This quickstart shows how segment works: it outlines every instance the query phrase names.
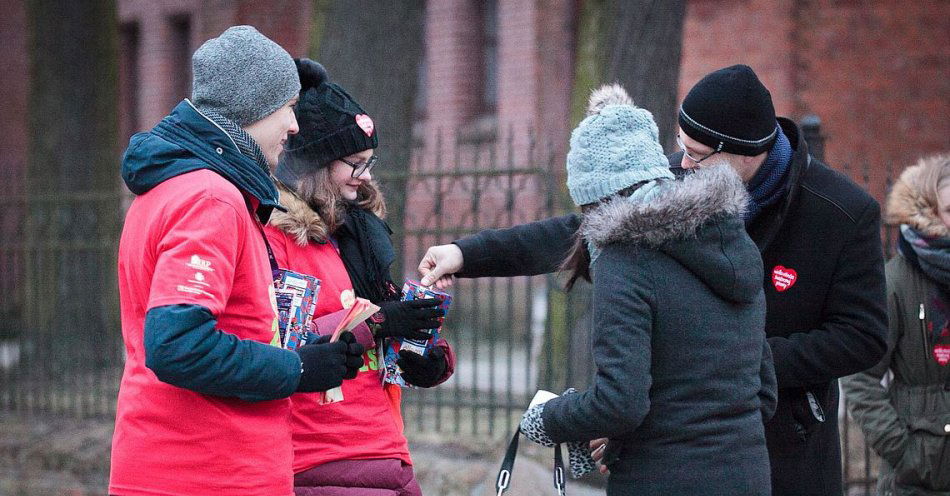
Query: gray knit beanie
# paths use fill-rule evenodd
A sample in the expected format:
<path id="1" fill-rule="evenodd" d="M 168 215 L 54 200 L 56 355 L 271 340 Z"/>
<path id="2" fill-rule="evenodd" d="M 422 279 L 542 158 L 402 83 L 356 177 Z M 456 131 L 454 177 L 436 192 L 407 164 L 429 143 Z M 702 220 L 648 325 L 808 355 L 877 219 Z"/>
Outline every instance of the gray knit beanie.
<path id="1" fill-rule="evenodd" d="M 218 37 L 207 41 L 193 54 L 193 86 L 192 99 L 196 107 L 210 109 L 242 126 L 258 121 L 274 112 L 299 93 L 301 87 L 296 67 L 290 54 L 276 43 L 263 35 L 251 26 L 235 26 L 226 30 Z"/>
<path id="2" fill-rule="evenodd" d="M 592 92 L 586 117 L 571 134 L 570 150 L 567 156 L 567 187 L 574 203 L 579 206 L 598 202 L 622 190 L 641 182 L 673 178 L 668 161 L 659 142 L 658 128 L 650 112 L 635 106 L 623 88 L 617 84 L 604 86 Z"/>

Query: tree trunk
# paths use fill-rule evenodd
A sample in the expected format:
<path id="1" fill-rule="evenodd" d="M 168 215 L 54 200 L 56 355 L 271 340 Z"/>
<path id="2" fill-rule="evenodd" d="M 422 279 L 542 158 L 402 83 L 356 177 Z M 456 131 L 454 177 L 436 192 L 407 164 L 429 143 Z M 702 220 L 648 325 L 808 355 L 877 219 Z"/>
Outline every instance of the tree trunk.
<path id="1" fill-rule="evenodd" d="M 575 124 L 582 119 L 591 90 L 604 83 L 618 82 L 626 89 L 636 105 L 651 111 L 658 125 L 662 142 L 669 153 L 675 144 L 676 104 L 686 0 L 583 0 L 578 35 L 575 81 L 572 103 L 572 117 Z"/>
<path id="2" fill-rule="evenodd" d="M 380 135 L 379 147 L 380 165 L 373 173 L 381 179 L 389 210 L 388 219 L 395 232 L 394 244 L 401 246 L 405 191 L 405 175 L 409 169 L 412 141 L 412 126 L 420 69 L 424 54 L 425 0 L 397 0 L 390 2 L 371 0 L 316 0 L 314 4 L 313 37 L 310 55 L 326 67 L 331 80 L 343 86 L 373 118 Z M 402 267 L 394 267 L 394 274 L 401 274 Z M 401 265 L 401 257 L 397 257 L 396 265 Z"/>
<path id="3" fill-rule="evenodd" d="M 676 107 L 685 0 L 581 0 L 577 28 L 574 87 L 572 92 L 571 111 L 572 123 L 575 127 L 584 117 L 591 91 L 602 84 L 616 82 L 623 86 L 636 104 L 652 113 L 660 131 L 661 142 L 668 153 L 675 147 Z M 552 327 L 548 348 L 554 357 L 565 357 L 569 364 L 555 360 L 556 367 L 549 371 L 541 371 L 541 384 L 556 390 L 568 386 L 583 387 L 588 384 L 594 366 L 590 350 L 591 286 L 581 282 L 568 294 L 552 290 L 549 303 L 550 310 L 561 314 L 552 315 Z M 573 208 L 564 193 L 568 208 Z"/>
<path id="4" fill-rule="evenodd" d="M 72 367 L 114 364 L 115 356 L 106 346 L 118 330 L 114 251 L 120 213 L 117 144 L 117 14 L 115 0 L 29 0 L 27 4 L 30 36 L 30 144 L 26 178 L 29 207 L 26 232 L 26 295 L 25 330 L 29 335 L 28 349 L 34 349 L 53 375 L 70 376 L 79 372 Z"/>

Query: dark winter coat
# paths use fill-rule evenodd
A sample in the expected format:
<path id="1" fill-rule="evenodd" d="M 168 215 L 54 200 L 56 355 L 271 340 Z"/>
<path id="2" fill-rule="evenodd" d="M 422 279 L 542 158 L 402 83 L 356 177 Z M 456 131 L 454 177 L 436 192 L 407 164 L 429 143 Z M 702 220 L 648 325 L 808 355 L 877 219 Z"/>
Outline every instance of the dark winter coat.
<path id="1" fill-rule="evenodd" d="M 950 381 L 950 366 L 941 367 L 934 359 L 927 335 L 929 327 L 939 320 L 939 325 L 946 325 L 946 308 L 938 310 L 930 300 L 936 289 L 934 283 L 899 254 L 886 265 L 888 305 L 890 320 L 889 351 L 882 362 L 870 370 L 842 379 L 842 387 L 848 396 L 851 413 L 866 435 L 868 442 L 883 459 L 878 485 L 879 495 L 950 495 Z M 882 378 L 890 368 L 894 376 L 887 388 L 881 385 Z"/>
<path id="2" fill-rule="evenodd" d="M 785 198 L 763 211 L 747 229 L 763 258 L 767 314 L 766 331 L 774 359 L 780 399 L 775 416 L 766 425 L 774 494 L 794 496 L 842 494 L 841 463 L 837 422 L 838 397 L 837 378 L 865 370 L 878 362 L 885 352 L 886 310 L 879 205 L 853 182 L 811 156 L 798 128 L 789 119 L 778 119 L 794 150 L 789 175 L 789 191 Z M 564 216 L 502 230 L 486 231 L 455 242 L 463 251 L 464 265 L 461 277 L 504 276 L 536 274 L 556 270 L 570 249 L 571 236 L 579 224 L 577 216 Z M 807 397 L 809 391 L 823 411 L 825 422 L 814 421 Z M 772 280 L 774 276 L 791 284 L 783 289 Z M 681 154 L 671 156 L 671 164 L 679 165 Z"/>
<path id="3" fill-rule="evenodd" d="M 604 461 L 610 469 L 610 486 L 632 491 L 608 490 L 608 494 L 667 495 L 771 495 L 763 421 L 775 411 L 776 391 L 774 372 L 764 333 L 765 305 L 761 284 L 762 268 L 757 248 L 745 232 L 741 216 L 748 198 L 741 180 L 727 164 L 704 169 L 682 181 L 668 183 L 658 199 L 645 203 L 618 198 L 587 215 L 581 229 L 586 239 L 603 250 L 592 265 L 594 358 L 598 370 L 592 386 L 583 393 L 563 396 L 545 403 L 542 416 L 546 433 L 556 442 L 610 438 Z"/>
<path id="4" fill-rule="evenodd" d="M 927 276 L 913 260 L 916 256 L 909 245 L 901 243 L 902 252 L 886 265 L 889 328 L 887 353 L 882 361 L 870 370 L 842 379 L 842 388 L 847 395 L 850 412 L 860 426 L 871 446 L 882 458 L 878 487 L 878 495 L 950 495 L 950 365 L 940 366 L 934 351 L 939 340 L 936 336 L 950 332 L 950 299 L 946 287 L 949 281 L 936 281 Z M 891 222 L 906 224 L 929 236 L 945 238 L 950 234 L 919 190 L 921 167 L 907 168 L 893 188 L 888 199 L 888 217 Z M 888 385 L 882 385 L 882 379 L 890 369 L 893 374 Z"/>

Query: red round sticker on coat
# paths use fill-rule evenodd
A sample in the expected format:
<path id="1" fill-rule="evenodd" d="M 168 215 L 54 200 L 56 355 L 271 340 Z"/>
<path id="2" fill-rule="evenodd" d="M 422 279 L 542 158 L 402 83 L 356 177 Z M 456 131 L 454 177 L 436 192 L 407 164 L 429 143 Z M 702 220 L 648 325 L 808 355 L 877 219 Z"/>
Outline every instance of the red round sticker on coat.
<path id="1" fill-rule="evenodd" d="M 360 114 L 355 116 L 355 120 L 357 124 L 363 131 L 367 136 L 372 136 L 374 129 L 374 124 L 372 119 L 368 115 L 364 114 Z"/>
<path id="2" fill-rule="evenodd" d="M 792 287 L 795 283 L 797 279 L 797 272 L 793 269 L 778 265 L 773 268 L 771 279 L 777 291 L 782 292 Z"/>
<path id="3" fill-rule="evenodd" d="M 946 366 L 950 361 L 950 345 L 943 344 L 939 344 L 933 347 L 933 354 L 936 361 L 942 366 Z"/>

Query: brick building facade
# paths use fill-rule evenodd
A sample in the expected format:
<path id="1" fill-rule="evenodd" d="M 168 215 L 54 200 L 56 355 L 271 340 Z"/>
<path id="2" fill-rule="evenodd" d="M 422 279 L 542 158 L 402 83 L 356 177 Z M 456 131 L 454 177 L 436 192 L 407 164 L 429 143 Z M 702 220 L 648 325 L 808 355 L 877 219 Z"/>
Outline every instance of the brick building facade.
<path id="1" fill-rule="evenodd" d="M 679 91 L 681 97 L 706 72 L 741 61 L 754 67 L 771 91 L 777 112 L 797 119 L 809 114 L 819 116 L 826 139 L 825 158 L 829 163 L 850 173 L 860 183 L 868 182 L 871 193 L 881 199 L 886 187 L 886 180 L 923 155 L 950 151 L 950 45 L 944 41 L 950 31 L 950 3 L 940 0 L 905 2 L 894 0 L 816 0 L 794 1 L 760 0 L 689 0 L 684 29 L 684 46 Z"/>
<path id="2" fill-rule="evenodd" d="M 896 0 L 688 0 L 679 96 L 708 71 L 740 61 L 752 65 L 772 91 L 778 113 L 798 119 L 807 114 L 820 116 L 827 139 L 826 159 L 861 180 L 867 165 L 872 192 L 881 195 L 888 171 L 897 171 L 920 155 L 950 150 L 950 49 L 945 40 L 950 28 L 950 3 L 943 0 L 921 0 L 909 3 Z M 426 88 L 417 126 L 420 138 L 429 143 L 438 130 L 472 141 L 492 140 L 513 129 L 516 139 L 527 139 L 527 128 L 552 141 L 560 154 L 565 150 L 569 126 L 569 101 L 577 2 L 569 0 L 430 0 L 427 10 Z M 296 55 L 307 53 L 311 1 L 289 0 L 266 2 L 219 0 L 119 0 L 120 50 L 120 139 L 123 143 L 132 132 L 149 128 L 176 102 L 190 92 L 190 53 L 203 41 L 233 24 L 251 23 Z M 25 1 L 9 1 L 0 24 L 1 61 L 0 84 L 5 93 L 0 130 L 0 169 L 14 192 L 21 190 L 27 150 L 29 71 Z"/>

